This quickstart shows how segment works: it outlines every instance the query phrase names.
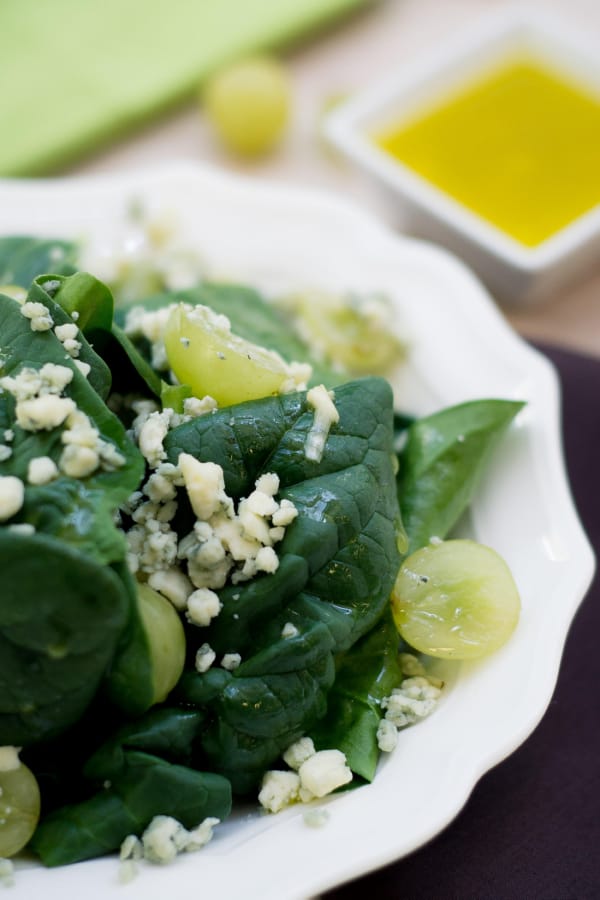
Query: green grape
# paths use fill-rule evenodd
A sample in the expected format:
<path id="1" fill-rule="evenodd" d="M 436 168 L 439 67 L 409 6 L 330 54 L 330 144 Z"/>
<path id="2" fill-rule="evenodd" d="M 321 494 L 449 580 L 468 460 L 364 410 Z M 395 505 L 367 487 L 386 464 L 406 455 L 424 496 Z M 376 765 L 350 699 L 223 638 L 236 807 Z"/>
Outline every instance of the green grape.
<path id="1" fill-rule="evenodd" d="M 152 675 L 153 703 L 162 702 L 176 685 L 183 671 L 185 662 L 186 644 L 184 629 L 179 615 L 169 600 L 145 584 L 138 584 L 137 589 L 139 610 L 149 645 L 152 662 Z"/>
<path id="2" fill-rule="evenodd" d="M 490 654 L 506 642 L 516 627 L 520 612 L 519 593 L 507 564 L 494 550 L 472 540 L 450 540 L 429 545 L 410 555 L 402 565 L 392 593 L 392 607 L 395 623 L 402 637 L 417 650 L 433 656 L 451 659 L 473 659 Z"/>
<path id="3" fill-rule="evenodd" d="M 283 298 L 279 303 L 295 317 L 298 329 L 308 344 L 327 358 L 350 372 L 361 374 L 374 374 L 383 373 L 405 356 L 405 347 L 391 327 L 394 317 L 394 312 L 388 299 L 381 294 L 337 294 L 320 291 L 312 291 Z"/>
<path id="4" fill-rule="evenodd" d="M 21 762 L 15 769 L 0 770 L 0 857 L 8 858 L 16 854 L 28 843 L 36 828 L 40 813 L 40 793 L 36 779 L 28 767 Z"/>
<path id="5" fill-rule="evenodd" d="M 180 305 L 172 311 L 167 323 L 164 338 L 169 364 L 180 383 L 189 385 L 196 396 L 210 395 L 222 406 L 277 394 L 289 377 L 288 368 L 279 354 L 261 348 L 231 333 L 224 317 L 217 315 L 207 307 L 197 305 L 191 311 Z"/>
<path id="6" fill-rule="evenodd" d="M 204 93 L 205 110 L 222 142 L 231 152 L 244 156 L 258 156 L 271 150 L 281 138 L 289 117 L 290 103 L 290 91 L 289 80 L 283 66 L 275 60 L 267 58 L 255 58 L 237 62 L 215 74 L 209 82 Z"/>

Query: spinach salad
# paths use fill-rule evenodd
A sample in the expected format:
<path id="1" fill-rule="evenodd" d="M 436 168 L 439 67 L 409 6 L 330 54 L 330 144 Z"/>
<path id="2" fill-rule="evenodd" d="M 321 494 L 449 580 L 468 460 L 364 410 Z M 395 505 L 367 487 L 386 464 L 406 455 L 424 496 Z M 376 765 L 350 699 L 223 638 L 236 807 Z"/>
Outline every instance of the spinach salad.
<path id="1" fill-rule="evenodd" d="M 160 861 L 203 845 L 238 797 L 275 812 L 290 802 L 312 800 L 344 786 L 373 780 L 381 751 L 393 749 L 400 728 L 430 711 L 440 689 L 418 658 L 419 642 L 398 637 L 407 612 L 401 578 L 420 595 L 434 578 L 405 566 L 407 559 L 448 545 L 459 562 L 468 542 L 444 541 L 469 504 L 489 456 L 523 404 L 500 399 L 474 400 L 417 420 L 395 410 L 391 387 L 382 375 L 367 374 L 394 357 L 385 328 L 370 334 L 354 298 L 330 311 L 326 324 L 336 341 L 348 326 L 360 355 L 369 337 L 369 354 L 354 367 L 352 354 L 331 355 L 314 340 L 301 303 L 276 305 L 248 286 L 203 282 L 182 291 L 159 290 L 130 304 L 115 303 L 110 287 L 78 268 L 75 244 L 17 237 L 0 239 L 0 394 L 0 811 L 0 858 L 29 850 L 50 867 L 120 851 L 122 856 Z M 515 602 L 503 626 L 506 638 L 516 623 Z"/>

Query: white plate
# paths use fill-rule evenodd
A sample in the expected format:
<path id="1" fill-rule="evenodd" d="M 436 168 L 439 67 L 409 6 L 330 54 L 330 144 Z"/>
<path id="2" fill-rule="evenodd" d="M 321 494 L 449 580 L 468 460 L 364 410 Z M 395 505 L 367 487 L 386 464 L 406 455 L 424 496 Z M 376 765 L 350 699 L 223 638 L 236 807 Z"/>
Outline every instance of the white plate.
<path id="1" fill-rule="evenodd" d="M 128 887 L 119 886 L 114 857 L 49 871 L 29 862 L 19 863 L 12 898 L 83 896 L 88 900 L 121 896 L 131 900 L 163 900 L 166 895 L 182 900 L 206 896 L 287 900 L 306 897 L 409 853 L 440 831 L 459 812 L 480 776 L 514 750 L 534 729 L 550 701 L 568 628 L 593 575 L 594 559 L 570 498 L 561 451 L 558 385 L 552 366 L 511 332 L 478 282 L 458 260 L 429 245 L 397 238 L 359 210 L 334 197 L 235 179 L 214 171 L 183 165 L 157 171 L 109 178 L 0 183 L 0 232 L 103 238 L 117 231 L 130 199 L 141 198 L 148 210 L 175 211 L 186 239 L 199 249 L 213 271 L 276 289 L 306 286 L 383 290 L 393 298 L 403 327 L 413 343 L 408 366 L 393 380 L 399 405 L 422 414 L 445 404 L 491 395 L 528 401 L 496 455 L 472 509 L 469 526 L 477 538 L 501 551 L 509 562 L 522 593 L 523 617 L 512 640 L 488 661 L 457 666 L 442 702 L 431 718 L 401 733 L 398 750 L 383 762 L 373 785 L 327 800 L 331 820 L 319 830 L 306 827 L 298 806 L 274 817 L 245 812 L 217 829 L 212 844 L 168 867 L 146 866 Z"/>

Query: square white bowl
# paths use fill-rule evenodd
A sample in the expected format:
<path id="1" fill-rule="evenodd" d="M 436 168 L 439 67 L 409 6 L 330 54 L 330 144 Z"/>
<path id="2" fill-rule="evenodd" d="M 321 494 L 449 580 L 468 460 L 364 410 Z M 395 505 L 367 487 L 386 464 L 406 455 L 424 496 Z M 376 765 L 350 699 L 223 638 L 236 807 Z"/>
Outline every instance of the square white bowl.
<path id="1" fill-rule="evenodd" d="M 411 233 L 435 241 L 457 253 L 470 264 L 500 300 L 507 303 L 524 303 L 543 298 L 584 274 L 600 257 L 600 205 L 596 206 L 535 247 L 529 249 L 378 147 L 372 135 L 386 125 L 397 124 L 472 82 L 520 51 L 600 98 L 600 34 L 596 41 L 572 29 L 569 24 L 537 8 L 528 8 L 518 4 L 491 14 L 426 56 L 393 72 L 384 80 L 344 104 L 328 117 L 325 130 L 330 141 L 376 182 L 397 224 Z"/>

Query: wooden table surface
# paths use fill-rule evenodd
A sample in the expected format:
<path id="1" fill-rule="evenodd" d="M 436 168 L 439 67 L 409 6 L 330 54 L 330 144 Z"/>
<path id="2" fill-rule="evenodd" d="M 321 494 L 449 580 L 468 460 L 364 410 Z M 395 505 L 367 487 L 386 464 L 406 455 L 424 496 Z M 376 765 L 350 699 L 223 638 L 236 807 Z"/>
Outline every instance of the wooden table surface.
<path id="1" fill-rule="evenodd" d="M 293 119 L 284 144 L 269 158 L 250 164 L 231 159 L 216 144 L 198 105 L 192 104 L 69 171 L 75 174 L 124 171 L 179 159 L 196 160 L 262 178 L 326 189 L 352 198 L 384 219 L 386 214 L 354 169 L 326 149 L 320 133 L 324 111 L 331 98 L 348 95 L 378 80 L 404 60 L 413 59 L 490 11 L 507 6 L 506 0 L 380 0 L 286 55 L 294 90 Z M 516 329 L 524 335 L 600 356 L 600 248 L 598 264 L 577 284 L 534 306 L 503 310 Z M 532 0 L 528 5 L 559 13 L 600 40 L 600 0 Z"/>

